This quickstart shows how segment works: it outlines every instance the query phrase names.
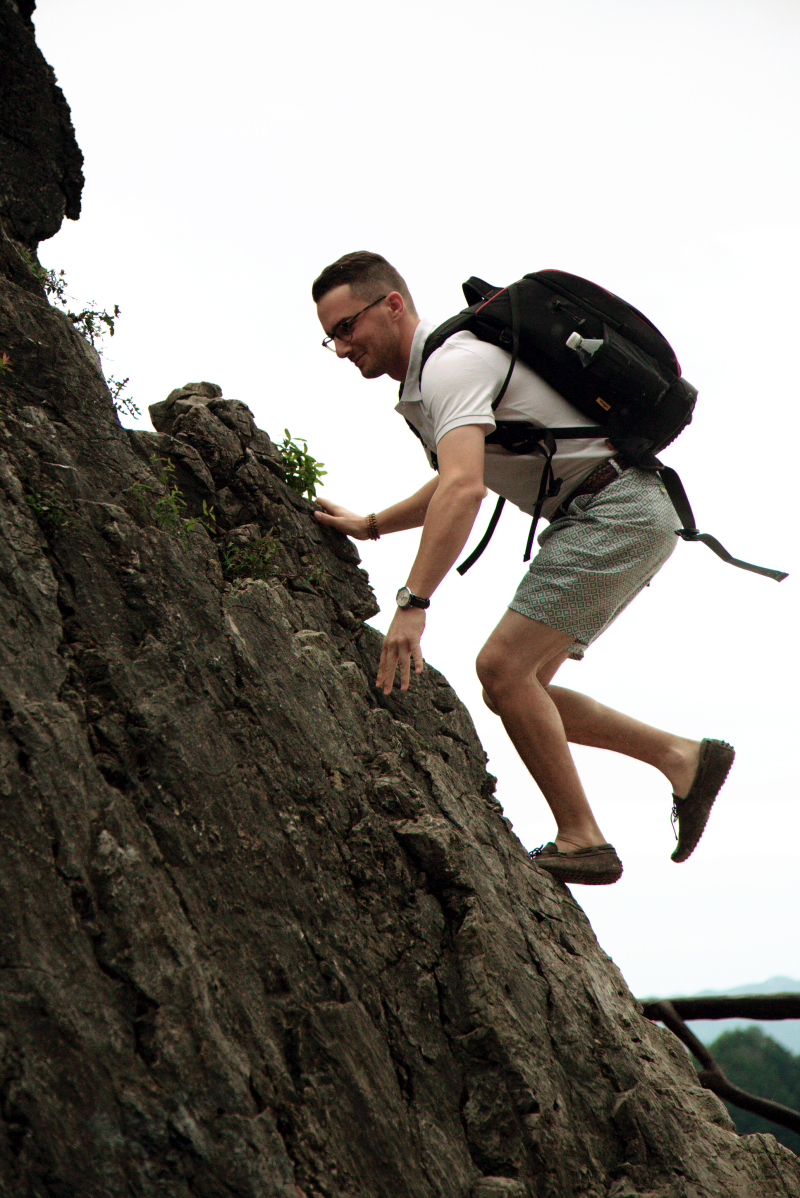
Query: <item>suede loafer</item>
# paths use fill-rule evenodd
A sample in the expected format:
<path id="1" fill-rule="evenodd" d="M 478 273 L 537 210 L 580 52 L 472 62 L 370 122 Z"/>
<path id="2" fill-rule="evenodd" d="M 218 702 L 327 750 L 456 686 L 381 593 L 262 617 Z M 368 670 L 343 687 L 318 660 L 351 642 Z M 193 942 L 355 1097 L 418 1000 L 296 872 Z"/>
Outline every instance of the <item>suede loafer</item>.
<path id="1" fill-rule="evenodd" d="M 565 883 L 575 883 L 589 885 L 606 885 L 615 883 L 621 877 L 623 870 L 622 864 L 613 846 L 608 843 L 568 852 L 560 852 L 554 842 L 550 842 L 530 852 L 530 856 L 536 865 L 545 870 L 556 880 Z"/>
<path id="2" fill-rule="evenodd" d="M 685 861 L 695 849 L 704 831 L 712 806 L 730 770 L 735 754 L 733 747 L 723 741 L 704 739 L 701 743 L 698 768 L 686 798 L 679 798 L 673 794 L 673 809 L 672 814 L 673 828 L 677 822 L 677 845 L 670 858 L 677 863 Z"/>

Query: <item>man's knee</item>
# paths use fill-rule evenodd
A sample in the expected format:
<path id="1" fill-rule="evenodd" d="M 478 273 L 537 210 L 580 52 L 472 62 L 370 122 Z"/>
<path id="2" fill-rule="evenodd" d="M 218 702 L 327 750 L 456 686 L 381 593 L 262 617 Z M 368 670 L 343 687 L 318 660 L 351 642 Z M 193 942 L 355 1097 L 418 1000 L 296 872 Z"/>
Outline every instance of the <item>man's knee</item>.
<path id="1" fill-rule="evenodd" d="M 508 664 L 505 654 L 490 640 L 481 649 L 476 661 L 476 672 L 483 688 L 483 697 L 486 704 L 491 710 L 496 711 L 493 701 L 498 689 L 502 687 L 506 677 Z"/>

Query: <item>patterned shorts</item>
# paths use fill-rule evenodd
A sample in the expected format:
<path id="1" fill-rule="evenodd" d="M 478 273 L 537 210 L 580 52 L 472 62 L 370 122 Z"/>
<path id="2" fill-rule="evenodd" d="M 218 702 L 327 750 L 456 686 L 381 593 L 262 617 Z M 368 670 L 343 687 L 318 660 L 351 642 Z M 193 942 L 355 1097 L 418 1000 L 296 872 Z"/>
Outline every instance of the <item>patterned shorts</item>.
<path id="1" fill-rule="evenodd" d="M 580 496 L 571 502 L 564 517 L 554 520 L 538 537 L 539 550 L 508 608 L 576 638 L 569 655 L 579 661 L 587 648 L 649 582 L 669 557 L 677 544 L 675 530 L 681 523 L 657 475 L 631 467 L 597 494 Z"/>

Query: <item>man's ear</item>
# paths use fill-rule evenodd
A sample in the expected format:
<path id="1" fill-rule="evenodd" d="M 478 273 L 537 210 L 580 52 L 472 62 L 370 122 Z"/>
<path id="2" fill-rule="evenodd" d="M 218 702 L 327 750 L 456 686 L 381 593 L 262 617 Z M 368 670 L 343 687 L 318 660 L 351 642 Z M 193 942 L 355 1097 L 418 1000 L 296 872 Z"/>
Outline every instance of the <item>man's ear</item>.
<path id="1" fill-rule="evenodd" d="M 393 291 L 386 297 L 389 306 L 391 317 L 393 321 L 399 321 L 406 312 L 405 303 L 401 294 L 397 291 Z"/>

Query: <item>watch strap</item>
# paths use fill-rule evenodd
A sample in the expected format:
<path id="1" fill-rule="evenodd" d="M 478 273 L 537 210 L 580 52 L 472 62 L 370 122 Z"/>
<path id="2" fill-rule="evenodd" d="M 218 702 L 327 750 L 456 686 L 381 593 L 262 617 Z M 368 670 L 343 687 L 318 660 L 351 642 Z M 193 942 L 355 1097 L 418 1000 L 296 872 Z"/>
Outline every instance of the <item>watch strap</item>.
<path id="1" fill-rule="evenodd" d="M 427 609 L 430 605 L 430 599 L 422 598 L 413 594 L 408 587 L 402 587 L 398 592 L 397 598 L 398 606 L 403 608 L 412 607 L 423 609 Z M 404 603 L 400 603 L 400 597 L 404 593 L 407 597 Z"/>

